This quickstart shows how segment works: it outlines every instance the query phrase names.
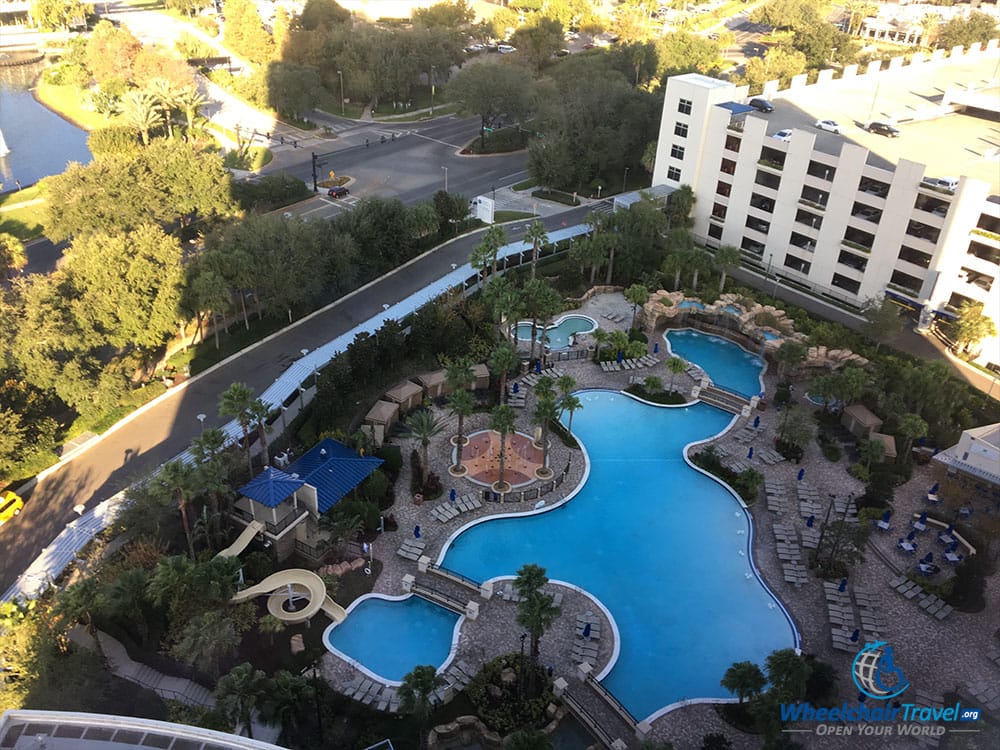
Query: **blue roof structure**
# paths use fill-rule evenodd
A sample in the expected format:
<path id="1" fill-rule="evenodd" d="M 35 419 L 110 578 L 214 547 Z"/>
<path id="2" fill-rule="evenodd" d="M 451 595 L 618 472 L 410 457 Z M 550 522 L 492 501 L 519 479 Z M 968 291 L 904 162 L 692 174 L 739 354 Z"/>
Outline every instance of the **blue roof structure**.
<path id="1" fill-rule="evenodd" d="M 261 504 L 271 508 L 275 508 L 305 484 L 305 482 L 273 467 L 267 467 L 264 471 L 239 490 L 241 494 Z"/>
<path id="2" fill-rule="evenodd" d="M 382 459 L 368 456 L 360 456 L 357 452 L 345 445 L 327 437 L 286 468 L 289 474 L 294 474 L 306 483 L 316 488 L 319 512 L 323 514 L 358 485 L 383 463 Z"/>
<path id="3" fill-rule="evenodd" d="M 717 105 L 730 111 L 734 115 L 746 114 L 753 111 L 753 108 L 741 103 L 729 102 L 721 103 Z"/>

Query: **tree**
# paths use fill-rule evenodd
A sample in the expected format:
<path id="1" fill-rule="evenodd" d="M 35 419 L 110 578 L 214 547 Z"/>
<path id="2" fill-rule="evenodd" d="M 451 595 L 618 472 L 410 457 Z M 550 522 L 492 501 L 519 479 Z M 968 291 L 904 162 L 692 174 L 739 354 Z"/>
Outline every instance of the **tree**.
<path id="1" fill-rule="evenodd" d="M 114 620 L 136 635 L 138 643 L 144 644 L 149 636 L 147 587 L 150 573 L 142 568 L 130 568 L 121 572 L 115 580 L 105 587 L 103 594 L 103 608 L 107 616 Z"/>
<path id="2" fill-rule="evenodd" d="M 314 699 L 315 689 L 304 676 L 280 669 L 269 682 L 267 693 L 260 706 L 262 716 L 270 723 L 278 723 L 281 727 L 283 736 L 289 737 L 298 729 Z"/>
<path id="3" fill-rule="evenodd" d="M 666 207 L 664 211 L 667 219 L 667 230 L 687 228 L 693 225 L 693 218 L 691 214 L 697 199 L 690 185 L 684 184 L 679 186 L 668 198 Z"/>
<path id="4" fill-rule="evenodd" d="M 548 464 L 549 441 L 548 437 L 551 421 L 558 419 L 559 414 L 557 401 L 554 394 L 549 393 L 544 395 L 537 394 L 535 409 L 533 416 L 533 423 L 541 427 L 541 446 L 543 451 L 542 462 L 542 471 L 547 470 Z"/>
<path id="5" fill-rule="evenodd" d="M 232 384 L 220 394 L 219 405 L 219 414 L 224 417 L 228 417 L 236 419 L 240 425 L 243 436 L 243 444 L 246 451 L 249 471 L 251 478 L 253 474 L 253 467 L 250 449 L 249 429 L 252 419 L 250 411 L 253 400 L 253 389 L 244 383 L 237 382 Z"/>
<path id="6" fill-rule="evenodd" d="M 139 133 L 145 146 L 150 145 L 150 131 L 159 124 L 160 119 L 157 113 L 156 99 L 150 92 L 134 89 L 125 93 L 119 101 L 118 112 L 124 122 Z"/>
<path id="7" fill-rule="evenodd" d="M 536 669 L 538 661 L 540 641 L 545 632 L 549 629 L 561 612 L 560 608 L 554 604 L 553 596 L 542 590 L 548 582 L 545 569 L 535 564 L 525 564 L 518 571 L 513 586 L 522 600 L 518 603 L 517 622 L 528 632 L 530 639 L 530 655 L 532 666 L 528 673 L 528 685 L 527 690 L 529 697 L 534 697 Z"/>
<path id="8" fill-rule="evenodd" d="M 885 454 L 885 446 L 880 440 L 864 439 L 859 441 L 857 446 L 860 459 L 864 464 L 866 469 L 870 471 L 872 464 L 881 462 Z"/>
<path id="9" fill-rule="evenodd" d="M 472 414 L 474 406 L 473 398 L 467 389 L 460 388 L 449 395 L 449 409 L 458 419 L 456 439 L 456 456 L 453 470 L 458 473 L 464 473 L 462 461 L 464 445 L 467 441 L 464 432 L 464 419 Z"/>
<path id="10" fill-rule="evenodd" d="M 429 460 L 429 447 L 430 441 L 444 430 L 445 426 L 429 409 L 422 409 L 411 414 L 404 423 L 411 437 L 420 441 L 422 451 L 421 480 L 423 485 L 427 484 L 430 471 Z"/>
<path id="11" fill-rule="evenodd" d="M 886 296 L 882 295 L 867 301 L 862 310 L 865 322 L 862 326 L 862 331 L 867 338 L 874 341 L 877 353 L 882 343 L 890 339 L 903 329 L 903 322 L 899 307 Z"/>
<path id="12" fill-rule="evenodd" d="M 720 683 L 722 687 L 737 695 L 740 705 L 748 698 L 760 693 L 766 685 L 767 681 L 759 666 L 749 661 L 735 662 L 726 671 Z"/>
<path id="13" fill-rule="evenodd" d="M 534 361 L 535 357 L 535 350 L 538 338 L 539 320 L 543 321 L 543 332 L 545 322 L 563 309 L 563 298 L 558 292 L 542 279 L 531 279 L 525 285 L 523 291 L 525 302 L 525 312 L 532 319 L 531 338 L 529 353 L 529 360 Z M 543 343 L 540 358 L 544 358 L 545 343 Z"/>
<path id="14" fill-rule="evenodd" d="M 20 271 L 27 263 L 27 255 L 23 243 L 15 236 L 4 232 L 0 232 L 0 269 L 4 270 L 7 279 L 12 278 L 13 274 Z"/>
<path id="15" fill-rule="evenodd" d="M 505 480 L 507 437 L 514 430 L 516 418 L 513 408 L 505 404 L 499 404 L 491 413 L 489 421 L 489 428 L 499 433 L 500 437 L 499 472 L 495 487 L 503 492 L 506 485 Z"/>
<path id="16" fill-rule="evenodd" d="M 173 138 L 173 129 L 172 112 L 177 103 L 179 88 L 168 79 L 159 77 L 151 80 L 144 89 L 153 96 L 161 111 L 165 129 L 169 137 Z"/>
<path id="17" fill-rule="evenodd" d="M 789 370 L 804 362 L 808 353 L 807 347 L 797 341 L 785 340 L 774 353 L 774 357 L 778 365 L 778 376 L 779 382 L 784 382 L 787 376 Z"/>
<path id="18" fill-rule="evenodd" d="M 255 399 L 249 405 L 247 411 L 251 424 L 256 425 L 259 440 L 261 448 L 262 465 L 267 466 L 269 462 L 268 444 L 266 434 L 269 429 L 267 419 L 270 415 L 272 411 L 271 407 L 260 399 Z"/>
<path id="19" fill-rule="evenodd" d="M 572 426 L 573 416 L 576 411 L 583 408 L 583 403 L 578 397 L 573 394 L 565 394 L 560 398 L 559 403 L 560 411 L 567 411 L 569 414 L 567 429 L 571 434 Z"/>
<path id="20" fill-rule="evenodd" d="M 215 691 L 216 705 L 226 718 L 233 723 L 242 723 L 248 737 L 252 739 L 252 715 L 262 704 L 268 693 L 268 679 L 263 671 L 254 669 L 250 663 L 244 663 L 235 667 L 218 681 Z"/>
<path id="21" fill-rule="evenodd" d="M 525 235 L 525 241 L 531 243 L 532 247 L 531 272 L 531 280 L 535 280 L 536 274 L 536 267 L 538 259 L 540 245 L 548 243 L 548 236 L 543 224 L 536 220 L 529 227 Z"/>
<path id="22" fill-rule="evenodd" d="M 602 347 L 606 344 L 610 342 L 611 336 L 610 332 L 602 328 L 599 327 L 591 333 L 595 343 L 595 351 L 594 360 L 599 363 L 600 359 L 600 352 Z"/>
<path id="23" fill-rule="evenodd" d="M 795 29 L 822 21 L 820 14 L 820 3 L 816 0 L 771 0 L 754 8 L 750 15 L 752 23 L 764 24 L 779 29 Z"/>
<path id="24" fill-rule="evenodd" d="M 29 12 L 29 17 L 34 24 L 44 31 L 62 30 L 68 31 L 72 28 L 85 27 L 88 9 L 92 9 L 92 6 L 79 0 L 31 0 Z"/>
<path id="25" fill-rule="evenodd" d="M 510 37 L 510 43 L 517 48 L 519 61 L 523 61 L 535 71 L 539 71 L 563 45 L 563 31 L 562 26 L 557 20 L 535 13 L 527 22 L 519 27 Z"/>
<path id="26" fill-rule="evenodd" d="M 99 632 L 94 622 L 94 613 L 100 605 L 100 587 L 97 579 L 92 577 L 82 579 L 60 592 L 57 598 L 53 614 L 58 622 L 62 621 L 64 630 L 68 630 L 71 623 L 82 621 L 88 632 L 93 638 L 99 652 L 103 654 L 99 636 Z"/>
<path id="27" fill-rule="evenodd" d="M 984 45 L 991 39 L 996 37 L 996 21 L 991 15 L 977 11 L 973 11 L 965 18 L 958 16 L 953 18 L 942 26 L 938 35 L 937 44 L 938 48 L 950 49 L 959 45 L 968 47 L 977 42 Z"/>
<path id="28" fill-rule="evenodd" d="M 833 384 L 833 395 L 846 405 L 853 403 L 861 398 L 871 385 L 871 380 L 867 373 L 862 368 L 854 366 L 847 366 L 834 377 Z"/>
<path id="29" fill-rule="evenodd" d="M 957 318 L 955 322 L 956 341 L 962 352 L 967 353 L 978 345 L 982 340 L 997 337 L 997 329 L 992 320 L 984 314 L 984 304 L 966 300 L 959 308 Z"/>
<path id="30" fill-rule="evenodd" d="M 195 555 L 191 525 L 188 513 L 189 498 L 195 491 L 195 472 L 193 467 L 180 461 L 172 461 L 163 465 L 153 480 L 154 485 L 160 487 L 168 494 L 174 498 L 181 516 L 184 531 L 188 546 L 190 558 L 194 561 Z"/>
<path id="31" fill-rule="evenodd" d="M 607 259 L 606 249 L 602 242 L 590 237 L 578 238 L 571 246 L 570 253 L 570 259 L 581 266 L 590 268 L 589 283 L 593 287 L 599 266 Z"/>
<path id="32" fill-rule="evenodd" d="M 466 27 L 474 21 L 475 13 L 466 0 L 454 0 L 450 2 L 446 0 L 424 8 L 414 8 L 412 15 L 413 24 L 430 28 L 457 29 Z"/>
<path id="33" fill-rule="evenodd" d="M 436 688 L 444 684 L 444 679 L 437 672 L 435 667 L 428 665 L 421 665 L 416 667 L 404 676 L 402 683 L 398 690 L 401 711 L 412 714 L 416 718 L 421 729 L 420 734 L 422 747 L 426 746 L 426 724 L 429 717 L 431 705 L 431 696 Z"/>
<path id="34" fill-rule="evenodd" d="M 506 402 L 507 395 L 506 390 L 508 373 L 516 368 L 520 360 L 516 349 L 508 343 L 503 343 L 493 351 L 488 362 L 489 369 L 499 378 L 499 402 L 502 404 Z"/>
<path id="35" fill-rule="evenodd" d="M 473 65 L 464 68 L 456 74 L 446 87 L 449 101 L 457 102 L 464 114 L 474 114 L 480 116 L 480 130 L 481 144 L 484 148 L 486 129 L 495 127 L 501 117 L 518 122 L 529 113 L 532 104 L 534 85 L 531 75 L 526 69 L 512 65 Z"/>
<path id="36" fill-rule="evenodd" d="M 337 26 L 348 24 L 351 20 L 351 13 L 342 7 L 334 0 L 307 0 L 303 7 L 299 22 L 304 29 L 312 31 L 322 27 L 327 31 L 333 31 Z"/>
<path id="37" fill-rule="evenodd" d="M 183 628 L 170 650 L 175 657 L 186 664 L 202 668 L 206 667 L 213 678 L 218 678 L 220 661 L 235 654 L 241 639 L 241 635 L 233 619 L 225 611 L 209 610 L 192 618 Z"/>
<path id="38" fill-rule="evenodd" d="M 648 288 L 640 284 L 634 284 L 624 289 L 624 295 L 626 300 L 632 303 L 633 307 L 633 316 L 630 326 L 631 330 L 636 328 L 637 312 L 638 308 L 643 305 L 649 300 L 650 294 Z"/>
<path id="39" fill-rule="evenodd" d="M 923 437 L 927 434 L 929 427 L 926 421 L 917 414 L 913 413 L 905 413 L 898 417 L 897 433 L 904 438 L 904 447 L 901 453 L 903 457 L 904 462 L 909 462 L 911 458 L 911 448 L 914 440 Z"/>
<path id="40" fill-rule="evenodd" d="M 778 441 L 803 452 L 813 439 L 815 432 L 815 425 L 811 415 L 799 406 L 790 405 L 785 410 L 777 430 L 776 436 Z"/>
<path id="41" fill-rule="evenodd" d="M 473 249 L 470 259 L 470 264 L 480 272 L 480 278 L 484 278 L 486 269 L 489 268 L 491 279 L 496 276 L 498 255 L 499 249 L 505 245 L 507 240 L 504 228 L 500 225 L 493 225 L 487 229 L 480 242 Z"/>
<path id="42" fill-rule="evenodd" d="M 508 735 L 504 740 L 503 746 L 504 750 L 552 750 L 553 746 L 552 739 L 544 732 L 537 729 L 520 729 Z"/>
<path id="43" fill-rule="evenodd" d="M 719 294 L 723 293 L 728 272 L 734 268 L 739 267 L 742 257 L 740 249 L 731 245 L 722 245 L 715 250 L 714 258 L 715 266 L 720 272 Z"/>
<path id="44" fill-rule="evenodd" d="M 671 376 L 669 383 L 669 387 L 670 391 L 674 392 L 674 384 L 676 376 L 685 373 L 688 364 L 682 358 L 675 356 L 670 356 L 666 362 L 666 367 Z"/>
<path id="45" fill-rule="evenodd" d="M 198 118 L 200 109 L 210 102 L 209 100 L 199 92 L 195 86 L 188 86 L 178 90 L 175 95 L 175 100 L 178 107 L 184 111 L 188 130 L 192 130 L 195 122 Z"/>
<path id="46" fill-rule="evenodd" d="M 692 290 L 697 292 L 699 275 L 702 270 L 708 270 L 711 262 L 710 257 L 705 249 L 693 244 L 685 250 L 685 264 L 688 270 L 692 271 Z"/>
<path id="47" fill-rule="evenodd" d="M 787 86 L 791 79 L 805 71 L 807 62 L 804 54 L 792 48 L 780 47 L 772 47 L 765 53 L 764 57 L 755 57 L 748 60 L 745 67 L 744 80 L 749 85 L 752 92 L 762 90 L 764 84 L 771 80 L 779 80 L 783 86 Z"/>
<path id="48" fill-rule="evenodd" d="M 771 693 L 782 703 L 791 703 L 797 701 L 805 694 L 806 686 L 810 671 L 809 663 L 793 649 L 789 648 L 775 651 L 768 655 L 764 661 Z"/>

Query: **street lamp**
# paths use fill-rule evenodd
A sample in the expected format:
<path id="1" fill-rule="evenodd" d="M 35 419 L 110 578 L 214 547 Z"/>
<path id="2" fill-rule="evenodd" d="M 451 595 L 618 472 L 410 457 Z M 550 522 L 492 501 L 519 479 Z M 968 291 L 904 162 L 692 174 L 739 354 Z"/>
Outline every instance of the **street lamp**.
<path id="1" fill-rule="evenodd" d="M 203 433 L 205 428 L 204 426 L 207 415 L 204 413 L 200 413 L 195 416 L 200 423 L 201 427 L 201 432 Z"/>
<path id="2" fill-rule="evenodd" d="M 431 65 L 430 70 L 430 93 L 431 99 L 430 114 L 433 118 L 434 110 L 435 81 L 435 76 L 436 68 L 434 65 Z"/>
<path id="3" fill-rule="evenodd" d="M 624 169 L 624 173 L 622 193 L 625 193 L 627 188 L 627 177 L 629 172 L 629 168 L 627 165 Z"/>
<path id="4" fill-rule="evenodd" d="M 444 172 L 444 191 L 448 194 L 448 167 L 443 166 L 441 167 Z"/>
<path id="5" fill-rule="evenodd" d="M 340 86 L 341 102 L 342 118 L 345 114 L 345 107 L 344 90 L 343 75 L 341 70 L 338 70 L 337 73 L 339 78 Z"/>

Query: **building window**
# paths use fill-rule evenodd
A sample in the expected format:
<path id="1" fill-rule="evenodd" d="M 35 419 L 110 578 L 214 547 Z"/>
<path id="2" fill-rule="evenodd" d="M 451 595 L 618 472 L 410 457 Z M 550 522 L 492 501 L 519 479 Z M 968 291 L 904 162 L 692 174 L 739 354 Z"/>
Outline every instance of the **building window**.
<path id="1" fill-rule="evenodd" d="M 858 190 L 878 197 L 885 198 L 888 194 L 890 185 L 875 179 L 866 177 L 862 177 L 859 183 Z"/>
<path id="2" fill-rule="evenodd" d="M 859 202 L 855 202 L 852 207 L 851 215 L 869 222 L 878 223 L 883 213 L 881 209 Z"/>
<path id="3" fill-rule="evenodd" d="M 828 181 L 832 181 L 837 170 L 833 167 L 816 161 L 810 161 L 807 169 L 807 173 L 812 176 Z"/>
<path id="4" fill-rule="evenodd" d="M 919 294 L 922 284 L 922 280 L 918 278 L 897 270 L 893 273 L 890 283 L 908 291 L 915 295 Z"/>
<path id="5" fill-rule="evenodd" d="M 865 271 L 867 264 L 867 259 L 863 257 L 845 251 L 841 251 L 837 262 L 853 269 L 861 272 Z"/>
<path id="6" fill-rule="evenodd" d="M 681 179 L 681 171 L 679 168 L 671 166 L 672 167 L 668 167 L 667 174 L 667 179 L 673 181 L 679 182 Z"/>
<path id="7" fill-rule="evenodd" d="M 794 246 L 808 252 L 813 252 L 815 249 L 816 241 L 810 238 L 797 232 L 792 232 L 790 238 L 789 243 Z"/>
<path id="8" fill-rule="evenodd" d="M 868 232 L 849 226 L 845 231 L 844 237 L 842 241 L 846 245 L 865 252 L 870 252 L 874 242 L 875 236 Z"/>
<path id="9" fill-rule="evenodd" d="M 682 114 L 691 114 L 693 101 L 681 98 L 678 102 L 678 112 Z"/>
<path id="10" fill-rule="evenodd" d="M 855 295 L 857 294 L 860 288 L 860 282 L 846 277 L 839 274 L 834 274 L 831 283 L 833 287 L 847 291 Z"/>
<path id="11" fill-rule="evenodd" d="M 750 200 L 750 205 L 759 210 L 772 214 L 775 206 L 775 200 L 756 193 L 752 193 Z"/>
<path id="12" fill-rule="evenodd" d="M 780 185 L 780 176 L 764 172 L 758 170 L 755 177 L 755 183 L 759 185 L 777 190 Z"/>
<path id="13" fill-rule="evenodd" d="M 717 188 L 716 192 L 720 195 L 725 197 L 729 197 L 731 193 L 731 185 L 720 180 L 717 184 Z"/>
<path id="14" fill-rule="evenodd" d="M 675 144 L 671 146 L 671 158 L 678 159 L 683 159 L 684 157 L 685 151 L 684 147 Z"/>
<path id="15" fill-rule="evenodd" d="M 808 274 L 811 268 L 811 262 L 802 259 L 787 253 L 784 260 L 784 266 L 788 268 L 803 274 Z"/>
<path id="16" fill-rule="evenodd" d="M 785 163 L 786 155 L 784 152 L 765 146 L 761 150 L 759 162 L 768 167 L 779 170 L 783 169 Z"/>
<path id="17" fill-rule="evenodd" d="M 756 240 L 750 239 L 752 238 L 742 237 L 741 248 L 745 251 L 760 257 L 763 256 L 764 244 Z"/>
<path id="18" fill-rule="evenodd" d="M 685 139 L 688 135 L 688 125 L 680 122 L 676 122 L 675 125 L 674 134 Z"/>
<path id="19" fill-rule="evenodd" d="M 740 151 L 741 139 L 737 136 L 731 135 L 727 135 L 725 142 L 725 149 L 731 151 L 738 153 Z"/>
<path id="20" fill-rule="evenodd" d="M 727 209 L 725 205 L 718 203 L 714 203 L 712 211 L 712 218 L 718 219 L 724 221 L 726 217 Z"/>
<path id="21" fill-rule="evenodd" d="M 904 245 L 900 249 L 898 256 L 899 259 L 926 269 L 931 265 L 932 256 L 926 253 Z"/>
<path id="22" fill-rule="evenodd" d="M 795 221 L 811 227 L 814 229 L 819 229 L 822 225 L 822 217 L 818 215 L 802 209 L 798 209 L 796 214 Z"/>
<path id="23" fill-rule="evenodd" d="M 977 224 L 977 228 L 996 234 L 1000 234 L 1000 218 L 994 217 L 988 214 L 982 213 Z"/>
<path id="24" fill-rule="evenodd" d="M 710 223 L 708 229 L 708 236 L 714 239 L 721 241 L 723 232 L 723 228 L 721 225 L 715 224 Z"/>
<path id="25" fill-rule="evenodd" d="M 970 268 L 962 267 L 958 278 L 963 278 L 968 284 L 976 286 L 986 292 L 990 292 L 995 278 Z"/>
<path id="26" fill-rule="evenodd" d="M 914 206 L 916 209 L 935 214 L 937 216 L 943 217 L 947 215 L 950 204 L 949 202 L 921 194 L 918 194 Z"/>
<path id="27" fill-rule="evenodd" d="M 765 234 L 769 232 L 770 225 L 767 221 L 751 216 L 747 216 L 745 223 L 746 227 Z"/>
<path id="28" fill-rule="evenodd" d="M 933 243 L 937 242 L 940 233 L 940 229 L 910 219 L 906 233 L 912 236 L 927 240 Z"/>
<path id="29" fill-rule="evenodd" d="M 736 174 L 735 173 L 736 167 L 736 162 L 729 159 L 724 158 L 721 160 L 720 171 L 725 174 L 732 175 Z"/>
<path id="30" fill-rule="evenodd" d="M 829 193 L 817 189 L 807 185 L 802 188 L 800 201 L 809 205 L 819 208 L 825 208 L 829 199 Z"/>
<path id="31" fill-rule="evenodd" d="M 982 243 L 971 241 L 966 253 L 1000 266 L 1000 250 L 992 248 Z"/>

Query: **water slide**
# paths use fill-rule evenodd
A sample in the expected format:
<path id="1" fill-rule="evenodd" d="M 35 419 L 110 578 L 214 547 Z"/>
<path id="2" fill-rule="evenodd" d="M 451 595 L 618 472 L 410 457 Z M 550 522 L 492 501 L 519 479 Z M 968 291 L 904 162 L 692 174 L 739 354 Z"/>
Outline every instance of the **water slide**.
<path id="1" fill-rule="evenodd" d="M 256 535 L 265 529 L 264 523 L 252 520 L 244 530 L 230 546 L 217 553 L 216 557 L 236 557 L 245 549 Z"/>
<path id="2" fill-rule="evenodd" d="M 274 573 L 255 585 L 242 590 L 230 600 L 235 603 L 242 602 L 257 596 L 268 595 L 268 612 L 281 621 L 289 623 L 300 623 L 310 619 L 321 610 L 337 624 L 346 618 L 346 611 L 326 594 L 326 585 L 316 573 L 302 569 L 289 569 Z M 303 609 L 293 612 L 285 611 L 283 603 L 289 598 L 308 598 L 308 603 Z"/>

